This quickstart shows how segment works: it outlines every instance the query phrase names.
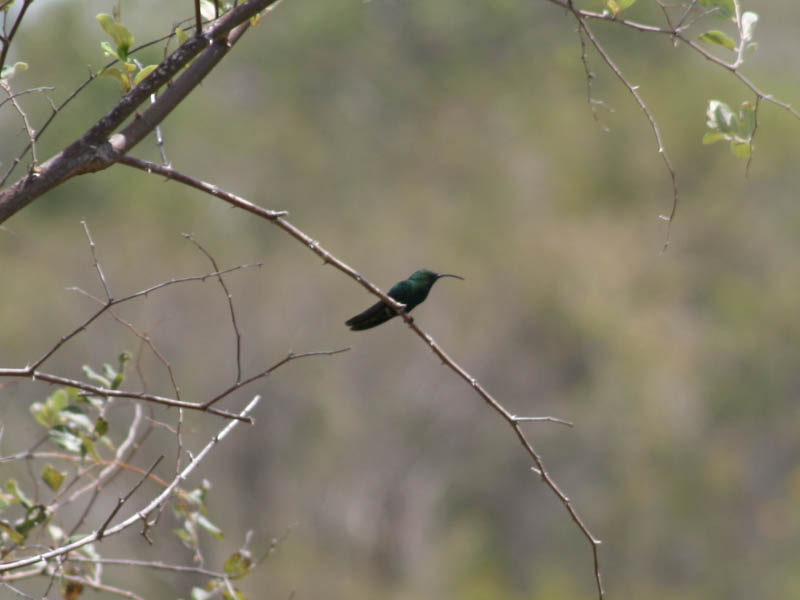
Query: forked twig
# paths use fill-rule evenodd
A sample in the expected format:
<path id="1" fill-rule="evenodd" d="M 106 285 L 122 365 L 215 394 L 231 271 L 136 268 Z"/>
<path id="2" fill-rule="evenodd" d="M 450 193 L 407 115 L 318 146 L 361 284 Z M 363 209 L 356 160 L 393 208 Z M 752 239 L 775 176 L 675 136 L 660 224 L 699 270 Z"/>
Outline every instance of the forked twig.
<path id="1" fill-rule="evenodd" d="M 242 377 L 241 362 L 241 334 L 237 323 L 232 296 L 221 274 L 217 278 L 225 294 L 228 306 L 233 329 L 235 334 L 236 350 L 236 368 L 237 372 L 236 379 L 236 383 L 240 382 Z M 193 243 L 208 259 L 211 263 L 214 270 L 218 273 L 220 270 L 214 257 L 208 252 L 204 246 L 197 241 L 193 235 L 184 233 L 183 237 Z"/>
<path id="2" fill-rule="evenodd" d="M 148 173 L 160 175 L 202 191 L 267 220 L 280 228 L 321 258 L 324 264 L 329 264 L 356 281 L 363 287 L 391 307 L 428 346 L 439 359 L 471 386 L 486 403 L 506 421 L 533 462 L 536 471 L 547 486 L 557 497 L 581 532 L 591 545 L 594 565 L 594 574 L 599 596 L 602 600 L 604 596 L 599 565 L 598 547 L 602 541 L 594 537 L 568 498 L 558 486 L 546 469 L 542 459 L 522 431 L 519 418 L 512 414 L 499 402 L 472 376 L 449 356 L 404 310 L 404 306 L 389 296 L 351 267 L 325 249 L 322 245 L 285 219 L 286 212 L 265 209 L 245 199 L 230 193 L 214 185 L 159 164 L 125 155 L 119 158 L 120 162 Z"/>

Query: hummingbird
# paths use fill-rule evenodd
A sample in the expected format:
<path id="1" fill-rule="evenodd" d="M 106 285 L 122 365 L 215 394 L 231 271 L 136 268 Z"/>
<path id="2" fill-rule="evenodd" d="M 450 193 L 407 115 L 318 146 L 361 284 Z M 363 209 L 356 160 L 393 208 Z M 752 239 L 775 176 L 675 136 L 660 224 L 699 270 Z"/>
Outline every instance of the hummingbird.
<path id="1" fill-rule="evenodd" d="M 387 295 L 397 301 L 405 305 L 405 311 L 409 312 L 426 299 L 433 285 L 441 277 L 451 277 L 463 280 L 462 276 L 445 273 L 439 273 L 426 269 L 416 270 L 408 279 L 399 282 L 390 289 Z M 353 331 L 365 330 L 379 325 L 396 316 L 396 311 L 384 302 L 380 301 L 345 322 Z"/>

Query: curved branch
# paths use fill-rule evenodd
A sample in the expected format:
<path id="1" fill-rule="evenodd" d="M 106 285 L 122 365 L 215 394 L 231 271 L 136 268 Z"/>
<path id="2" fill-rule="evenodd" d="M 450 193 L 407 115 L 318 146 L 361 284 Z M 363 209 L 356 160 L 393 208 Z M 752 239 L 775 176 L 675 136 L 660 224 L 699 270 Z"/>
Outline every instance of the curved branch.
<path id="1" fill-rule="evenodd" d="M 515 416 L 498 401 L 472 376 L 449 356 L 414 320 L 404 309 L 404 305 L 394 300 L 351 267 L 325 249 L 315 240 L 285 219 L 286 212 L 265 209 L 240 197 L 225 191 L 214 185 L 184 174 L 172 168 L 129 156 L 120 157 L 119 162 L 148 173 L 160 175 L 190 186 L 216 197 L 232 205 L 262 217 L 282 229 L 322 259 L 324 264 L 330 264 L 353 279 L 368 291 L 393 308 L 415 334 L 423 340 L 440 360 L 473 388 L 484 401 L 513 429 L 514 433 L 533 462 L 535 471 L 546 485 L 557 497 L 592 548 L 595 580 L 600 600 L 605 597 L 600 571 L 598 548 L 602 541 L 595 538 L 570 501 L 548 472 L 541 457 L 536 451 L 519 425 L 530 419 Z"/>

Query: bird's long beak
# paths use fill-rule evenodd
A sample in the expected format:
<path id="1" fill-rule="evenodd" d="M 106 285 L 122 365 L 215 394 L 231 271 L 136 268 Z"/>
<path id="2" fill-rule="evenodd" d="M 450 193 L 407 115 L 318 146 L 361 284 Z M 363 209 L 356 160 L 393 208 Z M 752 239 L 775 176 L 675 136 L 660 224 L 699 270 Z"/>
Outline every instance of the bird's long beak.
<path id="1" fill-rule="evenodd" d="M 440 278 L 445 277 L 449 277 L 458 278 L 456 279 L 464 280 L 464 278 L 458 275 L 445 273 L 439 273 L 441 274 L 437 274 L 437 279 Z"/>

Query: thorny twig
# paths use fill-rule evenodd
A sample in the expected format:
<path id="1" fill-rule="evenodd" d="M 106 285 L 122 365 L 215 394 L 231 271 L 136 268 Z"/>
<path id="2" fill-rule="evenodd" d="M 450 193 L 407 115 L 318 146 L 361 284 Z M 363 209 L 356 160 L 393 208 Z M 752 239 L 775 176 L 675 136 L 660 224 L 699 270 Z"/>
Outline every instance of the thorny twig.
<path id="1" fill-rule="evenodd" d="M 241 355 L 241 334 L 236 319 L 232 296 L 221 274 L 216 277 L 224 292 L 229 308 L 233 331 L 235 335 L 236 349 L 236 384 L 240 383 L 242 378 Z M 206 250 L 204 246 L 197 241 L 193 235 L 184 233 L 183 236 L 194 244 L 209 260 L 214 270 L 219 273 L 220 270 L 214 257 Z"/>
<path id="2" fill-rule="evenodd" d="M 598 549 L 601 541 L 594 537 L 568 498 L 559 487 L 546 469 L 542 459 L 536 451 L 521 428 L 521 424 L 525 419 L 512 414 L 498 401 L 471 375 L 448 355 L 404 310 L 404 306 L 389 296 L 351 267 L 322 247 L 320 243 L 285 219 L 286 212 L 265 209 L 245 199 L 230 193 L 212 184 L 155 163 L 125 155 L 119 158 L 120 162 L 148 173 L 160 175 L 202 191 L 267 220 L 280 228 L 321 258 L 325 265 L 331 265 L 357 282 L 368 291 L 390 306 L 427 345 L 440 360 L 473 388 L 478 394 L 513 430 L 515 435 L 533 462 L 535 471 L 546 485 L 557 497 L 581 532 L 591 545 L 593 555 L 594 571 L 599 597 L 604 598 L 599 562 Z"/>

